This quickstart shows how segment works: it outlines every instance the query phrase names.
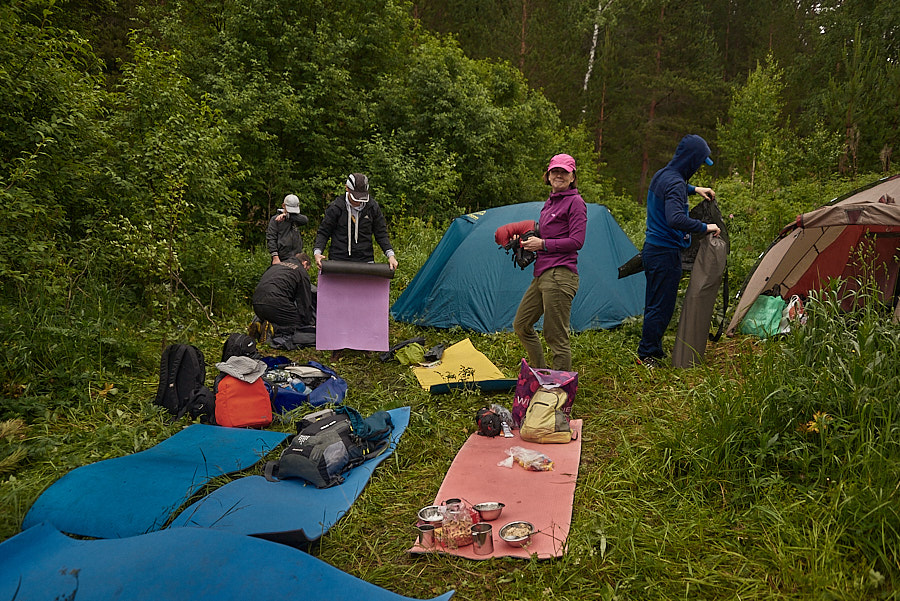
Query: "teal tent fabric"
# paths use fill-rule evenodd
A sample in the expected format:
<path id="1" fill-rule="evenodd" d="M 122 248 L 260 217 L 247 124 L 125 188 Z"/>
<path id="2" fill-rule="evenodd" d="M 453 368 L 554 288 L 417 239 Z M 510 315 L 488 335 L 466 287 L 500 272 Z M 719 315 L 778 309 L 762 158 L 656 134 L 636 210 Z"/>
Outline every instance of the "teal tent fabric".
<path id="1" fill-rule="evenodd" d="M 391 314 L 396 321 L 442 328 L 458 327 L 484 333 L 512 330 L 512 323 L 520 300 L 533 277 L 532 265 L 523 271 L 514 265 L 511 257 L 493 241 L 495 229 L 506 224 L 539 217 L 543 202 L 532 202 L 493 208 L 455 218 L 434 251 L 392 307 Z M 643 313 L 645 279 L 642 274 L 618 280 L 617 268 L 637 253 L 637 249 L 620 227 L 605 206 L 588 202 L 588 220 L 586 242 L 579 254 L 578 264 L 580 285 L 572 307 L 571 326 L 574 331 L 613 328 L 629 317 Z"/>

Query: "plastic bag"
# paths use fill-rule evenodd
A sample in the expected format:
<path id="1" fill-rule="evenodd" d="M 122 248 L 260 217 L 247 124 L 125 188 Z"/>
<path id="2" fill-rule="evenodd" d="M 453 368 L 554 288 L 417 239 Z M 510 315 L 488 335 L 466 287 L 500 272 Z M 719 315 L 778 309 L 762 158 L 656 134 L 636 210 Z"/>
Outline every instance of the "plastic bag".
<path id="1" fill-rule="evenodd" d="M 742 321 L 740 329 L 741 333 L 755 336 L 759 338 L 766 338 L 778 334 L 782 314 L 787 304 L 780 296 L 761 294 L 753 303 Z"/>
<path id="2" fill-rule="evenodd" d="M 509 426 L 513 424 L 513 419 L 512 414 L 509 409 L 501 405 L 495 403 L 491 405 L 490 409 L 499 416 L 502 422 L 506 422 Z"/>
<path id="3" fill-rule="evenodd" d="M 517 446 L 514 446 L 507 450 L 508 457 L 503 461 L 499 462 L 497 466 L 512 468 L 513 462 L 517 463 L 529 471 L 549 471 L 553 470 L 553 461 L 546 455 L 537 451 Z"/>
<path id="4" fill-rule="evenodd" d="M 511 413 L 514 421 L 513 427 L 519 428 L 524 418 L 531 399 L 535 392 L 542 387 L 549 389 L 559 387 L 566 391 L 568 397 L 567 402 L 559 409 L 569 417 L 577 393 L 578 377 L 578 372 L 561 371 L 546 369 L 535 369 L 529 366 L 527 362 L 523 357 L 521 364 Z"/>
<path id="5" fill-rule="evenodd" d="M 782 312 L 781 318 L 778 329 L 779 333 L 785 334 L 790 332 L 792 323 L 802 325 L 806 323 L 807 317 L 805 313 L 802 299 L 797 295 L 793 295 L 788 302 Z"/>

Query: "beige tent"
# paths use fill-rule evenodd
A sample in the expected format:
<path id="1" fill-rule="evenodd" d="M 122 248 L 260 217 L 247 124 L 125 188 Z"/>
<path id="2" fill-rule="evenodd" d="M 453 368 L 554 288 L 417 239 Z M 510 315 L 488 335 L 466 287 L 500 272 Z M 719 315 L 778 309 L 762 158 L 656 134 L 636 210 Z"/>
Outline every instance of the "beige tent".
<path id="1" fill-rule="evenodd" d="M 814 211 L 798 216 L 796 222 L 785 227 L 770 247 L 763 255 L 741 291 L 734 315 L 726 331 L 727 336 L 734 335 L 746 313 L 760 294 L 771 291 L 787 300 L 795 294 L 804 297 L 811 291 L 823 288 L 830 279 L 841 278 L 846 289 L 852 289 L 858 276 L 865 272 L 873 275 L 884 300 L 894 306 L 894 321 L 900 320 L 900 306 L 898 302 L 898 272 L 900 268 L 900 173 L 838 199 Z M 848 296 L 846 309 L 853 302 Z"/>

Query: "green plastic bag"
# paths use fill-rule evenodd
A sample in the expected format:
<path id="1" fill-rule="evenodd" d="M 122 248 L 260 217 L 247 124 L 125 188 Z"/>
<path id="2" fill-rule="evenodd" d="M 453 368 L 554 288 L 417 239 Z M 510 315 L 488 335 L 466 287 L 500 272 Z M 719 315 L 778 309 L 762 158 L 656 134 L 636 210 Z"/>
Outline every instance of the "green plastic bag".
<path id="1" fill-rule="evenodd" d="M 778 296 L 760 295 L 750 308 L 743 320 L 740 329 L 741 333 L 755 336 L 761 338 L 766 338 L 779 333 L 779 327 L 783 312 L 787 304 L 785 300 Z"/>
<path id="2" fill-rule="evenodd" d="M 425 349 L 420 343 L 412 343 L 395 351 L 395 356 L 402 365 L 416 365 L 424 361 L 425 355 Z"/>

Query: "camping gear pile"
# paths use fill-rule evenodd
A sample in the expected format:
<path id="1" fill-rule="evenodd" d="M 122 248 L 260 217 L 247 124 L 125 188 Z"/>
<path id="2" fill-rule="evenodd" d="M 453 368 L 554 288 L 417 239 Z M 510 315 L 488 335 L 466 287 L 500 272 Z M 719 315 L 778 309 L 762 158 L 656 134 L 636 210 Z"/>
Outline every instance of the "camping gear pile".
<path id="1" fill-rule="evenodd" d="M 415 553 L 438 552 L 474 559 L 505 556 L 549 558 L 562 556 L 570 526 L 575 483 L 580 459 L 580 436 L 582 421 L 570 417 L 577 390 L 578 373 L 531 368 L 523 358 L 511 410 L 497 403 L 481 407 L 475 414 L 475 430 L 457 454 L 438 492 L 437 500 L 453 494 L 451 499 L 423 507 L 418 513 L 416 542 L 409 551 Z M 508 514 L 510 521 L 499 529 L 504 545 L 493 546 L 494 528 L 488 523 Z M 471 505 L 467 500 L 489 499 Z M 526 523 L 529 530 L 520 532 Z"/>
<path id="2" fill-rule="evenodd" d="M 210 391 L 205 385 L 206 366 L 202 352 L 192 345 L 174 344 L 167 346 L 162 353 L 159 385 L 154 403 L 173 414 L 173 422 L 187 414 L 206 423 L 230 427 L 265 427 L 272 423 L 273 415 L 290 411 L 304 404 L 319 406 L 329 403 L 336 405 L 342 402 L 347 392 L 347 382 L 333 370 L 315 361 L 300 367 L 284 356 L 262 358 L 254 340 L 246 334 L 233 333 L 223 345 L 222 361 L 215 364 L 219 372 Z"/>

